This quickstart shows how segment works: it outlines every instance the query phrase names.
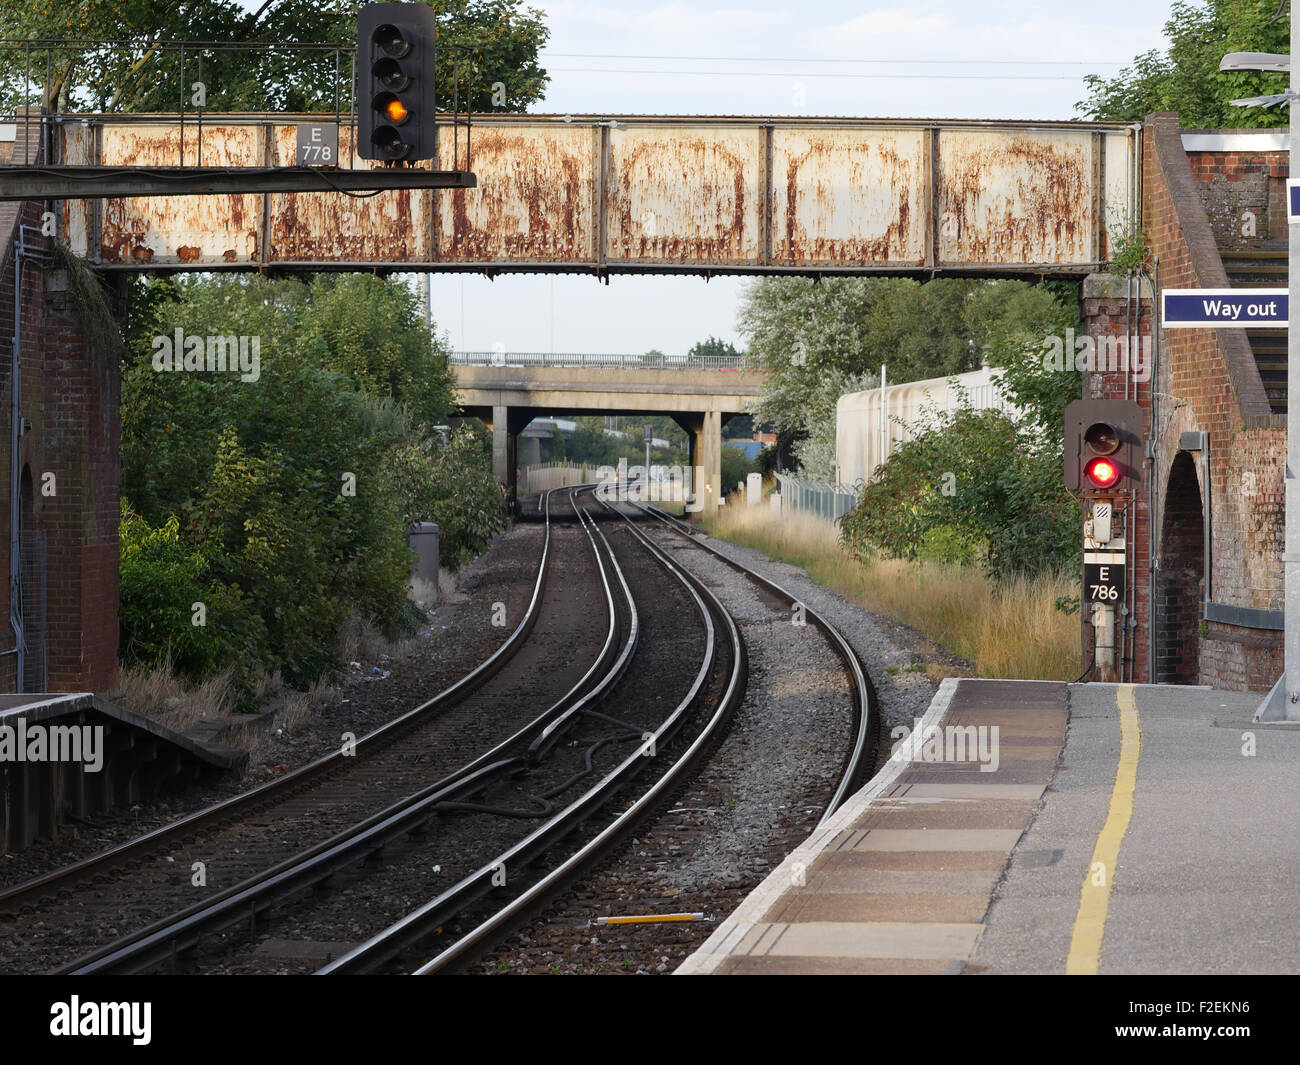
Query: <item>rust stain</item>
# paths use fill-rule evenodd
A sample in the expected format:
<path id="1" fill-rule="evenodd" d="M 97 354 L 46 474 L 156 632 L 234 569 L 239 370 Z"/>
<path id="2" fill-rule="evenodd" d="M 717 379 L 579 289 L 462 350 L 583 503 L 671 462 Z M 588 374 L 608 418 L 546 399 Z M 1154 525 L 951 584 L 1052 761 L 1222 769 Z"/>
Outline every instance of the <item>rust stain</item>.
<path id="1" fill-rule="evenodd" d="M 607 194 L 608 256 L 614 260 L 694 264 L 751 262 L 758 254 L 758 198 L 750 196 L 751 184 L 757 187 L 759 139 L 754 131 L 659 129 L 623 132 L 613 143 L 613 161 Z"/>
<path id="2" fill-rule="evenodd" d="M 543 121 L 475 124 L 473 161 L 480 187 L 471 190 L 395 191 L 364 199 L 326 193 L 139 198 L 103 201 L 100 232 L 85 235 L 105 263 L 406 262 L 435 258 L 458 263 L 589 263 L 603 213 L 607 257 L 612 261 L 710 266 L 747 265 L 759 260 L 762 213 L 770 211 L 773 262 L 795 268 L 866 265 L 909 266 L 925 261 L 931 209 L 927 130 L 918 126 L 775 125 L 771 202 L 761 197 L 762 137 L 758 126 L 691 120 L 623 124 L 608 131 L 609 169 L 603 204 L 592 203 L 599 170 L 598 131 L 588 124 L 561 125 Z M 989 127 L 941 127 L 937 197 L 940 219 L 938 265 L 1086 262 L 1095 231 L 1090 132 Z M 293 160 L 294 126 L 226 125 L 205 123 L 204 164 L 237 166 Z M 176 165 L 179 141 L 174 123 L 107 124 L 102 134 L 105 165 Z M 186 163 L 194 163 L 195 139 L 186 131 Z M 268 247 L 264 247 L 264 208 L 269 210 Z"/>
<path id="3" fill-rule="evenodd" d="M 776 211 L 781 237 L 773 242 L 773 261 L 794 266 L 887 264 L 916 265 L 924 260 L 923 231 L 913 223 L 925 214 L 913 211 L 913 200 L 919 205 L 925 194 L 922 141 L 917 131 L 830 129 L 779 131 L 774 146 L 777 163 L 784 159 L 783 198 Z"/>
<path id="4" fill-rule="evenodd" d="M 944 134 L 941 151 L 943 167 L 940 195 L 941 216 L 946 224 L 940 241 L 943 259 L 957 263 L 1083 262 L 1089 256 L 1092 227 L 1092 172 L 1085 145 L 1065 138 L 1003 132 L 994 137 L 984 134 Z"/>
<path id="5" fill-rule="evenodd" d="M 590 131 L 581 128 L 559 131 L 501 129 L 484 132 L 476 128 L 474 139 L 474 168 L 479 180 L 479 188 L 439 194 L 437 205 L 442 222 L 439 257 L 451 261 L 568 261 L 580 256 L 591 243 L 592 218 L 589 203 L 592 159 Z"/>

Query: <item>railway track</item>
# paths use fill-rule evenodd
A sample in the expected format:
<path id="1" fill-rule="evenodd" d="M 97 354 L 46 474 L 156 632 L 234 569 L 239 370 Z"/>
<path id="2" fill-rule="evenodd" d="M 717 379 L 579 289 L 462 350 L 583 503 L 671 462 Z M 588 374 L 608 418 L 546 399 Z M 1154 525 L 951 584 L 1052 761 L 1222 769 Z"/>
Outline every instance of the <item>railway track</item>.
<path id="1" fill-rule="evenodd" d="M 546 526 L 531 598 L 519 623 L 496 651 L 458 681 L 390 723 L 281 778 L 92 857 L 0 893 L 0 915 L 27 916 L 40 913 L 47 928 L 56 923 L 59 898 L 79 909 L 76 918 L 86 917 L 85 893 L 77 888 L 113 886 L 113 893 L 95 892 L 103 901 L 109 927 L 121 924 L 121 917 L 111 913 L 117 899 L 137 899 L 138 927 L 148 927 L 160 916 L 199 908 L 257 880 L 271 879 L 284 872 L 283 851 L 322 853 L 337 845 L 340 835 L 364 836 L 403 802 L 429 791 L 431 778 L 444 790 L 487 769 L 499 747 L 466 762 L 462 752 L 467 744 L 482 750 L 480 719 L 495 708 L 494 720 L 517 725 L 515 736 L 537 729 L 595 688 L 610 671 L 626 664 L 627 649 L 617 646 L 618 620 L 608 556 L 589 529 L 584 529 L 590 582 L 600 592 L 582 606 L 590 611 L 590 666 L 574 680 L 581 666 L 556 670 L 551 684 L 562 692 L 540 716 L 522 712 L 536 705 L 537 677 L 512 678 L 507 667 L 548 656 L 523 652 L 526 645 L 544 636 L 551 643 L 550 654 L 578 662 L 583 641 L 574 634 L 543 630 L 557 619 L 552 602 L 573 595 L 543 597 L 556 555 L 548 495 L 543 513 Z M 177 885 L 175 863 L 163 863 L 162 855 L 182 849 L 217 859 L 207 864 L 222 875 L 209 897 L 192 907 L 174 901 L 194 893 L 187 877 Z M 286 833 L 306 845 L 287 848 Z M 533 699 L 517 699 L 526 690 Z M 544 628 L 534 636 L 540 618 Z"/>
<path id="2" fill-rule="evenodd" d="M 476 864 L 450 886 L 320 969 L 322 974 L 372 971 L 417 957 L 412 951 L 437 940 L 436 955 L 416 970 L 424 974 L 456 968 L 485 949 L 603 857 L 614 844 L 678 790 L 721 737 L 746 688 L 746 651 L 738 627 L 714 594 L 639 526 L 652 519 L 667 534 L 708 550 L 776 598 L 792 604 L 796 597 L 696 539 L 690 527 L 653 508 L 638 508 L 637 521 L 584 487 L 567 492 L 566 502 L 588 541 L 600 575 L 607 625 L 601 651 L 580 679 L 540 714 L 483 753 L 287 859 L 264 868 L 205 899 L 137 929 L 61 967 L 59 971 L 82 974 L 145 971 L 202 954 L 204 942 L 243 925 L 252 930 L 270 910 L 357 869 L 370 857 L 410 846 L 457 817 L 540 820 L 538 826 Z M 625 711 L 632 694 L 619 687 L 638 650 L 641 632 L 636 602 L 612 546 L 578 496 L 591 495 L 604 519 L 618 525 L 673 581 L 680 597 L 691 602 L 704 635 L 699 665 L 686 691 L 652 728 L 631 724 Z M 823 632 L 843 662 L 853 690 L 857 717 L 853 742 L 826 815 L 858 784 L 873 761 L 878 723 L 870 681 L 849 645 L 822 617 L 804 607 L 809 621 Z M 535 626 L 551 549 L 551 493 L 541 502 L 547 529 L 529 611 L 505 645 L 482 666 L 399 722 L 460 690 L 495 659 L 503 667 L 510 645 Z M 123 863 L 109 851 L 99 873 L 77 866 L 0 895 L 0 911 L 17 898 L 26 906 L 56 890 L 66 899 L 79 882 Z M 590 733 L 578 772 L 556 766 L 575 732 Z M 185 827 L 185 820 L 127 846 L 157 849 Z M 514 809 L 503 795 L 521 791 L 519 779 L 541 778 L 524 788 L 532 805 Z M 508 875 L 512 889 L 506 902 L 484 911 L 483 897 L 501 892 Z M 599 752 L 634 745 L 616 764 L 598 767 Z M 631 782 L 653 766 L 658 771 L 648 785 L 633 795 Z M 249 796 L 242 796 L 186 821 L 203 820 Z M 523 872 L 546 856 L 552 860 L 541 873 Z M 576 783 L 589 775 L 599 779 L 575 796 Z M 228 959 L 235 936 L 217 943 Z M 469 923 L 468 933 L 435 935 Z M 598 829 L 583 836 L 578 828 L 594 823 Z"/>
<path id="3" fill-rule="evenodd" d="M 743 693 L 748 661 L 737 624 L 709 588 L 673 560 L 625 514 L 619 514 L 634 538 L 687 588 L 709 621 L 710 631 L 722 632 L 731 647 L 732 662 L 723 695 L 679 758 L 607 825 L 468 932 L 456 938 L 414 971 L 421 976 L 455 970 L 516 927 L 603 857 L 633 829 L 645 822 L 665 798 L 677 792 L 720 738 Z M 481 897 L 494 869 L 505 868 L 520 855 L 512 850 L 345 956 L 319 970 L 324 974 L 369 971 L 425 939 L 429 934 L 462 914 L 470 898 Z M 874 689 L 856 654 L 840 633 L 818 614 L 802 604 L 807 619 L 826 636 L 849 674 L 855 709 L 854 737 L 836 788 L 821 818 L 825 820 L 869 773 L 875 758 L 880 723 Z M 616 788 L 620 776 L 629 777 L 645 766 L 633 754 L 585 796 L 528 840 L 540 850 L 591 816 L 591 806 L 604 790 Z M 771 595 L 792 606 L 800 601 L 782 587 L 697 540 L 689 526 L 656 509 L 639 508 L 676 533 L 719 558 Z M 686 700 L 676 708 L 664 727 L 675 726 L 690 703 Z M 597 493 L 598 500 L 611 516 L 619 512 Z"/>

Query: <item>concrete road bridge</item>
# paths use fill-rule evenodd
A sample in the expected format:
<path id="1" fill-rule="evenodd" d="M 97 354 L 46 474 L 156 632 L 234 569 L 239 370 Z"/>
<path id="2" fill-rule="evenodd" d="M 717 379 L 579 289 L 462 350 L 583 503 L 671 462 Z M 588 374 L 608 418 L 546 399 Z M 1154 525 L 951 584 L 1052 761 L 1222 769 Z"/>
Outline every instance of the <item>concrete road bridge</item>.
<path id="1" fill-rule="evenodd" d="M 689 466 L 701 470 L 703 501 L 715 500 L 725 487 L 721 484 L 721 427 L 743 411 L 759 397 L 762 374 L 738 357 L 480 352 L 452 355 L 463 414 L 482 419 L 493 431 L 493 469 L 498 479 L 513 488 L 517 479 L 519 434 L 536 417 L 572 413 L 597 413 L 609 415 L 667 414 L 688 434 Z"/>

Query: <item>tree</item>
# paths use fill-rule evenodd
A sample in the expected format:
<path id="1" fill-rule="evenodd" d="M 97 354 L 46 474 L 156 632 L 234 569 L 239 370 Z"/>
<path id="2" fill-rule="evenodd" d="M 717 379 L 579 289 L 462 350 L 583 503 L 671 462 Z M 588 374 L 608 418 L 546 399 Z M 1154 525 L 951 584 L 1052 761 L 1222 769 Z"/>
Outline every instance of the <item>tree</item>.
<path id="1" fill-rule="evenodd" d="M 1049 371 L 1043 363 L 1044 344 L 1050 337 L 1064 337 L 1066 328 L 1078 326 L 1077 285 L 1052 282 L 1033 286 L 1017 281 L 993 281 L 977 287 L 967 307 L 967 319 L 973 343 L 987 356 L 990 364 L 1001 369 L 1000 380 L 1005 391 L 1046 441 L 1061 441 L 1065 405 L 1080 396 L 1081 376 L 1077 370 Z"/>
<path id="2" fill-rule="evenodd" d="M 424 428 L 451 408 L 451 378 L 427 331 L 416 321 L 412 291 L 400 282 L 359 276 L 309 282 L 226 277 L 154 283 L 137 295 L 122 376 L 122 491 L 123 647 L 139 660 L 155 660 L 169 645 L 179 667 L 201 670 L 214 660 L 236 665 L 245 693 L 258 671 L 280 669 L 292 684 L 310 683 L 329 663 L 328 646 L 346 616 L 356 613 L 395 628 L 401 618 L 412 561 L 406 542 L 407 522 L 434 519 L 442 525 L 443 556 L 448 565 L 461 561 L 503 525 L 500 496 L 482 442 L 463 432 L 441 445 Z M 255 374 L 193 366 L 187 371 L 162 361 L 159 341 L 171 341 L 178 326 L 187 338 L 243 337 L 260 352 Z M 186 598 L 207 605 L 206 635 L 187 633 Z M 160 587 L 184 589 L 163 597 Z"/>
<path id="3" fill-rule="evenodd" d="M 711 336 L 706 340 L 698 342 L 689 349 L 688 357 L 724 357 L 735 358 L 741 354 L 731 343 L 715 337 Z"/>
<path id="4" fill-rule="evenodd" d="M 815 284 L 804 279 L 762 279 L 749 287 L 743 298 L 738 325 L 751 353 L 768 372 L 761 396 L 753 411 L 756 420 L 771 423 L 782 437 L 795 440 L 798 461 L 808 477 L 833 481 L 835 468 L 835 404 L 841 394 L 878 387 L 881 365 L 887 365 L 889 380 L 899 382 L 960 373 L 979 365 L 965 310 L 977 283 L 949 278 L 922 284 L 906 279 L 831 279 Z"/>
<path id="5" fill-rule="evenodd" d="M 205 84 L 208 111 L 332 111 L 338 103 L 347 114 L 359 0 L 266 0 L 249 10 L 235 0 L 182 4 L 169 0 L 83 0 L 75 4 L 6 4 L 0 18 L 0 36 L 9 39 L 104 41 L 112 44 L 43 46 L 31 51 L 0 49 L 0 82 L 6 111 L 16 104 L 38 102 L 57 110 L 171 112 L 190 99 L 194 80 Z M 439 45 L 456 45 L 472 58 L 472 76 L 461 61 L 460 103 L 481 110 L 521 111 L 542 98 L 549 78 L 536 59 L 549 34 L 538 9 L 523 6 L 523 0 L 431 0 L 439 15 Z M 450 109 L 453 98 L 453 65 L 449 52 L 438 60 L 437 95 L 439 106 Z M 239 45 L 228 49 L 186 47 L 183 83 L 179 42 L 197 41 Z M 265 47 L 278 44 L 326 46 L 293 50 Z"/>
<path id="6" fill-rule="evenodd" d="M 1235 51 L 1289 52 L 1289 23 L 1285 17 L 1271 21 L 1281 9 L 1277 0 L 1208 0 L 1201 4 L 1175 0 L 1163 31 L 1171 43 L 1168 53 L 1152 50 L 1136 57 L 1132 65 L 1111 78 L 1087 74 L 1089 96 L 1075 106 L 1088 119 L 1140 123 L 1149 112 L 1176 111 L 1184 128 L 1285 128 L 1290 120 L 1287 107 L 1249 108 L 1231 106 L 1232 99 L 1286 92 L 1289 78 L 1285 73 L 1219 72 L 1219 63 L 1224 54 Z"/>

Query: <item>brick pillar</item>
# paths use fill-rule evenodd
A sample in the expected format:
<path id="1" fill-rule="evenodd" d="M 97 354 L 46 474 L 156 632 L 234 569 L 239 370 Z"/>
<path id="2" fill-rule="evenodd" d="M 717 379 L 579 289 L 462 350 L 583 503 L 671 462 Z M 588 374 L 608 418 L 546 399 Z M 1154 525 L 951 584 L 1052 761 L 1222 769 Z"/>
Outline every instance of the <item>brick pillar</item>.
<path id="1" fill-rule="evenodd" d="M 1153 316 L 1151 294 L 1145 283 L 1133 285 L 1131 302 L 1126 277 L 1098 273 L 1083 280 L 1081 313 L 1084 331 L 1093 339 L 1092 367 L 1083 369 L 1082 397 L 1098 399 L 1135 399 L 1147 414 L 1146 433 L 1150 433 L 1151 372 L 1154 347 L 1152 336 Z M 1147 489 L 1151 473 L 1149 464 L 1144 465 L 1141 489 L 1125 502 L 1123 513 L 1117 510 L 1115 535 L 1124 535 L 1128 541 L 1127 599 L 1132 611 L 1126 618 L 1121 612 L 1117 640 L 1124 635 L 1122 680 L 1148 681 L 1150 624 L 1149 579 L 1150 510 Z M 1085 653 L 1092 645 L 1091 632 L 1084 632 Z M 1091 627 L 1086 605 L 1082 612 L 1086 626 Z"/>
<path id="2" fill-rule="evenodd" d="M 40 340 L 44 362 L 43 388 L 29 395 L 27 418 L 43 423 L 43 444 L 32 462 L 37 524 L 47 534 L 47 667 L 50 691 L 111 690 L 117 686 L 120 448 L 120 378 L 117 353 L 107 345 L 90 342 L 66 272 L 50 268 L 42 278 Z M 45 473 L 54 474 L 52 495 L 41 492 Z"/>

